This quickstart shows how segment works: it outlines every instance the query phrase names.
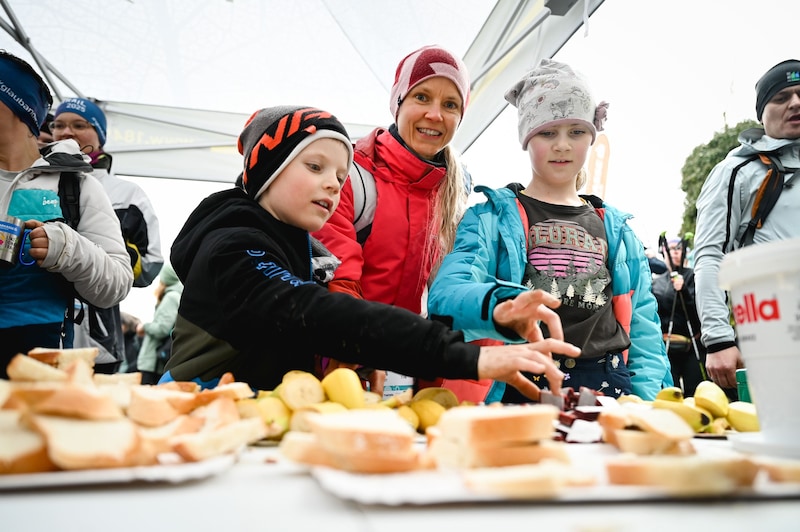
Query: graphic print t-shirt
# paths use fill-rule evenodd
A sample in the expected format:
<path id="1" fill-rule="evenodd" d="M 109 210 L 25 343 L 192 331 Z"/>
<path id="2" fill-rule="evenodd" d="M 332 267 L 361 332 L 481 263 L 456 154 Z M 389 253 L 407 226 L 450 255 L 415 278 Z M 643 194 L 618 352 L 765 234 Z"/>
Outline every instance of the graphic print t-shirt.
<path id="1" fill-rule="evenodd" d="M 582 348 L 581 358 L 595 358 L 610 353 L 618 353 L 630 346 L 629 337 L 616 320 L 611 303 L 612 294 L 611 275 L 607 267 L 608 249 L 603 222 L 591 205 L 569 206 L 545 203 L 519 193 L 518 197 L 528 216 L 527 250 L 528 260 L 522 283 L 531 289 L 540 289 L 550 293 L 561 300 L 561 305 L 556 311 L 561 318 L 565 340 Z"/>

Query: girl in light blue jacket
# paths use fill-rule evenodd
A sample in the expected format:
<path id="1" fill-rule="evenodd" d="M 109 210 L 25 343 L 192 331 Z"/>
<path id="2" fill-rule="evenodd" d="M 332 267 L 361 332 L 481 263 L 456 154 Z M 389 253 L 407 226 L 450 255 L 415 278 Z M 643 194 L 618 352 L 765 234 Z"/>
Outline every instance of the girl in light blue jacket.
<path id="1" fill-rule="evenodd" d="M 530 290 L 541 290 L 554 296 L 561 303 L 555 310 L 562 321 L 564 340 L 582 348 L 580 359 L 554 356 L 566 375 L 564 385 L 577 389 L 584 386 L 614 397 L 632 393 L 651 400 L 662 387 L 673 385 L 654 298 L 651 288 L 651 275 L 642 244 L 627 223 L 630 216 L 602 202 L 598 197 L 577 195 L 586 180 L 583 168 L 598 128 L 602 129 L 607 104 L 594 105 L 586 82 L 566 64 L 545 60 L 506 93 L 506 99 L 518 108 L 520 141 L 530 155 L 533 177 L 527 188 L 515 183 L 499 190 L 476 187 L 487 196 L 487 201 L 469 209 L 459 226 L 454 249 L 444 260 L 429 293 L 428 306 L 430 317 L 448 322 L 454 329 L 463 330 L 467 340 L 495 339 L 509 344 L 530 340 L 531 330 L 523 315 L 509 316 L 507 302 Z M 493 383 L 485 401 L 523 402 L 528 400 L 500 383 Z M 542 389 L 550 387 L 543 375 L 527 375 Z M 540 333 L 550 336 L 545 326 Z"/>

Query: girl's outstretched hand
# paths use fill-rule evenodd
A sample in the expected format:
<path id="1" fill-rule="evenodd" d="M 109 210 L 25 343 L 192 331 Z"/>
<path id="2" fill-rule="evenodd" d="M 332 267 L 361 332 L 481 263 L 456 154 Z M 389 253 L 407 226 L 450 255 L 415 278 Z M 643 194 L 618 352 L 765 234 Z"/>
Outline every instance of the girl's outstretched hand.
<path id="1" fill-rule="evenodd" d="M 497 346 L 487 346 L 481 347 L 478 363 L 478 379 L 491 379 L 504 382 L 514 387 L 531 400 L 539 400 L 540 389 L 529 379 L 521 373 L 526 372 L 545 375 L 550 385 L 551 391 L 555 394 L 559 393 L 564 374 L 557 368 L 552 358 L 553 353 L 574 357 L 580 354 L 580 348 L 563 341 L 552 338 L 531 343 Z"/>
<path id="2" fill-rule="evenodd" d="M 521 293 L 513 299 L 505 301 L 495 306 L 493 313 L 493 318 L 496 324 L 512 329 L 522 338 L 530 342 L 537 342 L 544 339 L 539 324 L 539 320 L 547 325 L 550 337 L 559 340 L 563 340 L 563 331 L 560 319 L 556 313 L 552 310 L 561 305 L 560 300 L 546 292 L 538 289 Z"/>

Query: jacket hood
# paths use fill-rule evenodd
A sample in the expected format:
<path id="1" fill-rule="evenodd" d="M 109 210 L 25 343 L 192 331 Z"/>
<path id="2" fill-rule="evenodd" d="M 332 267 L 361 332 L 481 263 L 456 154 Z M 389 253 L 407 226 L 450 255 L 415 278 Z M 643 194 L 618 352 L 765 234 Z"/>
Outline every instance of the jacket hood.
<path id="1" fill-rule="evenodd" d="M 766 135 L 764 128 L 750 128 L 741 132 L 738 139 L 741 145 L 730 152 L 731 156 L 747 157 L 758 153 L 773 152 L 781 150 L 785 165 L 792 167 L 796 167 L 800 166 L 800 139 L 775 139 Z M 789 146 L 789 150 L 785 149 Z"/>
<path id="2" fill-rule="evenodd" d="M 199 251 L 204 239 L 213 231 L 220 229 L 243 227 L 252 228 L 262 228 L 269 224 L 269 220 L 273 220 L 270 215 L 253 200 L 242 190 L 238 188 L 232 188 L 211 195 L 204 199 L 188 217 L 183 227 L 175 239 L 171 248 L 170 260 L 174 269 L 181 281 L 185 281 L 193 261 Z"/>
<path id="3" fill-rule="evenodd" d="M 64 171 L 79 172 L 87 173 L 92 172 L 93 168 L 90 163 L 90 157 L 82 152 L 76 142 L 72 139 L 66 139 L 49 144 L 43 148 L 41 153 L 42 157 L 33 164 L 32 169 L 48 172 Z"/>

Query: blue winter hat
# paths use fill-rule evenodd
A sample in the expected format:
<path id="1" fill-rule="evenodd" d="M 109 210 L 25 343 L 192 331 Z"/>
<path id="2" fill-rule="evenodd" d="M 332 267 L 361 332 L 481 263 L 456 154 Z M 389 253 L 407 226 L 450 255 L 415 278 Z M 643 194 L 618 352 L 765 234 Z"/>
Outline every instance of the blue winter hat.
<path id="1" fill-rule="evenodd" d="M 38 138 L 41 126 L 52 104 L 52 97 L 48 88 L 42 79 L 27 62 L 3 50 L 0 50 L 0 101 L 10 109 L 22 122 L 26 124 L 32 133 Z"/>
<path id="2" fill-rule="evenodd" d="M 67 98 L 56 108 L 55 115 L 56 119 L 61 113 L 68 112 L 75 113 L 82 117 L 93 126 L 97 133 L 101 147 L 106 143 L 107 129 L 107 123 L 105 113 L 93 102 L 84 98 Z"/>

